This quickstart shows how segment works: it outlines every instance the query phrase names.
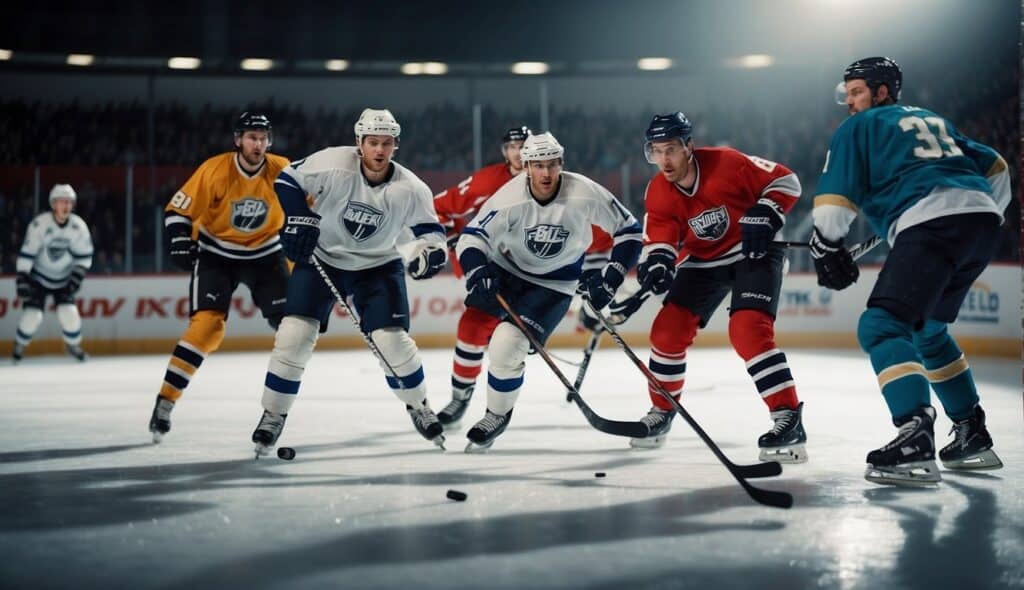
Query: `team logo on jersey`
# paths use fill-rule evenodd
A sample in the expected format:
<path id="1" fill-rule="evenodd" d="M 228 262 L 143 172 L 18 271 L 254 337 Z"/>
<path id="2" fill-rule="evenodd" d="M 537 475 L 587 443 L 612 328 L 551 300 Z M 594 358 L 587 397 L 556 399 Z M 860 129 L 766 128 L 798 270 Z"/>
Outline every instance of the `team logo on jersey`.
<path id="1" fill-rule="evenodd" d="M 566 240 L 571 233 L 561 225 L 540 224 L 526 229 L 526 245 L 529 250 L 537 256 L 544 259 L 552 258 L 558 255 L 564 248 Z"/>
<path id="2" fill-rule="evenodd" d="M 62 237 L 58 237 L 47 243 L 46 248 L 47 254 L 51 261 L 57 261 L 69 251 L 70 241 L 66 238 Z"/>
<path id="3" fill-rule="evenodd" d="M 264 225 L 268 218 L 269 208 L 265 202 L 259 199 L 247 197 L 240 201 L 232 204 L 232 211 L 231 224 L 234 229 L 240 232 L 249 233 L 258 230 Z"/>
<path id="4" fill-rule="evenodd" d="M 726 233 L 729 226 L 729 217 L 725 205 L 714 209 L 705 211 L 696 217 L 688 219 L 688 222 L 694 233 L 699 239 L 714 241 L 721 239 Z"/>
<path id="5" fill-rule="evenodd" d="M 383 223 L 383 212 L 363 203 L 351 201 L 347 206 L 342 215 L 342 220 L 345 227 L 355 240 L 360 241 L 364 241 L 376 233 Z"/>

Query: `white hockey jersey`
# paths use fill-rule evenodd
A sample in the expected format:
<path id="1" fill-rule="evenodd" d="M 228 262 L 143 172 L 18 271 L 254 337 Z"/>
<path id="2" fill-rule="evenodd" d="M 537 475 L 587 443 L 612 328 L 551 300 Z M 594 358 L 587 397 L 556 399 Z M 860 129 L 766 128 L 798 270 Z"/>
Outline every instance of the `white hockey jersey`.
<path id="1" fill-rule="evenodd" d="M 433 208 L 433 194 L 426 184 L 407 168 L 394 161 L 394 173 L 389 180 L 377 186 L 371 186 L 361 172 L 360 158 L 354 146 L 329 147 L 293 163 L 282 172 L 276 181 L 302 190 L 308 197 L 312 211 L 321 216 L 319 241 L 316 250 L 317 257 L 334 267 L 346 270 L 360 270 L 378 266 L 402 257 L 395 245 L 404 232 L 411 231 L 417 240 L 435 243 L 440 247 L 445 248 L 445 235 Z"/>
<path id="2" fill-rule="evenodd" d="M 563 171 L 558 192 L 547 204 L 540 204 L 531 194 L 526 173 L 513 178 L 484 203 L 476 217 L 465 229 L 458 243 L 457 251 L 459 255 L 468 247 L 475 247 L 483 251 L 498 266 L 525 280 L 565 294 L 574 293 L 584 262 L 585 254 L 592 241 L 592 224 L 600 227 L 613 236 L 615 245 L 627 240 L 641 241 L 641 229 L 636 219 L 608 190 L 583 175 Z"/>
<path id="3" fill-rule="evenodd" d="M 29 225 L 16 264 L 17 273 L 25 272 L 44 287 L 51 290 L 63 287 L 66 283 L 74 266 L 81 266 L 87 269 L 92 265 L 93 245 L 88 227 L 82 218 L 72 212 L 63 227 L 58 224 L 52 212 L 39 213 Z"/>

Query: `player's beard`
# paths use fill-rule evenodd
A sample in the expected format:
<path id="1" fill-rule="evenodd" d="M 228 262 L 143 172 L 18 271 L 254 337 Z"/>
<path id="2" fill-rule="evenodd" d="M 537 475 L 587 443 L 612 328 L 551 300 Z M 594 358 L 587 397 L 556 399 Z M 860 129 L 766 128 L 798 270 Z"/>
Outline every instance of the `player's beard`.
<path id="1" fill-rule="evenodd" d="M 252 169 L 255 169 L 261 166 L 265 158 L 264 153 L 256 154 L 247 153 L 244 149 L 239 152 L 242 159 L 247 166 Z"/>

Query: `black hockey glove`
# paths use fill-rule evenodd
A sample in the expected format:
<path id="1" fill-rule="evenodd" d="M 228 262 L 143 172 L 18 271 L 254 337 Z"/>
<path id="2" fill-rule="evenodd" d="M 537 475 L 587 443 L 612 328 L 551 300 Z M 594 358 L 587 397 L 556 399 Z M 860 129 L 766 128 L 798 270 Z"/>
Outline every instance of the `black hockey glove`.
<path id="1" fill-rule="evenodd" d="M 467 276 L 466 281 L 467 295 L 465 299 L 465 304 L 495 315 L 500 315 L 500 309 L 497 305 L 495 297 L 500 290 L 500 278 L 492 265 L 489 263 L 472 270 Z"/>
<path id="2" fill-rule="evenodd" d="M 191 271 L 198 256 L 198 246 L 189 233 L 180 232 L 176 232 L 170 235 L 168 253 L 171 260 L 175 266 L 184 271 Z"/>
<path id="3" fill-rule="evenodd" d="M 601 328 L 601 324 L 599 320 L 591 311 L 587 305 L 584 305 L 580 307 L 578 314 L 578 323 L 579 327 L 590 332 L 594 332 Z"/>
<path id="4" fill-rule="evenodd" d="M 842 239 L 835 242 L 829 241 L 822 236 L 816 227 L 809 242 L 810 251 L 818 278 L 818 285 L 835 290 L 842 290 L 856 282 L 859 276 L 859 270 L 850 253 L 844 248 Z"/>
<path id="5" fill-rule="evenodd" d="M 587 293 L 588 285 L 593 276 L 600 276 L 602 272 L 602 268 L 591 268 L 582 272 L 576 287 L 576 294 L 581 296 Z"/>
<path id="6" fill-rule="evenodd" d="M 625 269 L 619 263 L 611 263 L 604 268 L 603 272 L 591 274 L 587 282 L 587 290 L 586 297 L 595 310 L 599 312 L 613 300 L 616 291 L 625 279 Z"/>
<path id="7" fill-rule="evenodd" d="M 612 302 L 609 307 L 609 314 L 608 319 L 614 325 L 618 325 L 623 323 L 637 311 L 641 308 L 644 302 L 651 296 L 652 292 L 642 289 L 624 300 Z"/>
<path id="8" fill-rule="evenodd" d="M 659 249 L 651 251 L 643 262 L 638 265 L 637 270 L 638 279 L 643 290 L 647 290 L 657 295 L 666 292 L 671 287 L 675 274 L 675 257 L 670 251 Z"/>
<path id="9" fill-rule="evenodd" d="M 416 254 L 409 263 L 408 267 L 410 275 L 413 279 L 418 280 L 426 279 L 435 275 L 443 269 L 447 261 L 447 253 L 445 248 L 435 245 L 425 245 L 418 248 Z"/>
<path id="10" fill-rule="evenodd" d="M 765 256 L 774 237 L 784 224 L 784 218 L 782 212 L 775 203 L 767 199 L 762 199 L 747 210 L 746 214 L 739 219 L 742 238 L 742 253 L 749 259 L 759 259 Z"/>
<path id="11" fill-rule="evenodd" d="M 23 300 L 30 298 L 32 296 L 34 289 L 34 281 L 31 279 L 29 274 L 25 272 L 18 272 L 16 279 L 16 291 L 17 297 Z"/>
<path id="12" fill-rule="evenodd" d="M 77 293 L 80 289 L 86 273 L 86 268 L 82 266 L 77 265 L 73 267 L 67 283 L 65 287 L 67 293 L 70 295 Z"/>
<path id="13" fill-rule="evenodd" d="M 298 216 L 287 216 L 285 224 L 280 233 L 282 248 L 286 256 L 294 262 L 306 262 L 314 252 L 318 242 L 320 232 L 319 225 L 321 217 L 312 212 L 308 215 Z"/>

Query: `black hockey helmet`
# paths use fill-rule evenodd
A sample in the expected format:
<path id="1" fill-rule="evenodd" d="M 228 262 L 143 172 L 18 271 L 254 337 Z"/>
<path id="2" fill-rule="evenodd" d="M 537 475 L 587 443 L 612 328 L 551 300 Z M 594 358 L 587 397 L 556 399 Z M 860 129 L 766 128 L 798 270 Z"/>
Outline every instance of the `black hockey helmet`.
<path id="1" fill-rule="evenodd" d="M 855 79 L 863 79 L 874 95 L 878 88 L 882 83 L 886 85 L 893 102 L 898 102 L 900 97 L 902 84 L 902 72 L 898 64 L 888 57 L 869 57 L 855 61 L 846 68 L 843 75 L 843 83 Z"/>
<path id="2" fill-rule="evenodd" d="M 234 127 L 234 135 L 236 140 L 240 139 L 246 130 L 250 130 L 265 131 L 268 136 L 268 147 L 272 142 L 272 127 L 268 117 L 261 113 L 246 111 L 241 114 L 236 121 Z"/>
<path id="3" fill-rule="evenodd" d="M 644 152 L 648 162 L 652 164 L 651 151 L 651 143 L 677 139 L 684 145 L 691 141 L 693 125 L 680 110 L 673 113 L 654 115 L 645 133 Z"/>
<path id="4" fill-rule="evenodd" d="M 525 141 L 526 138 L 532 134 L 531 130 L 526 126 L 513 127 L 504 134 L 502 138 L 502 144 L 514 141 Z"/>

